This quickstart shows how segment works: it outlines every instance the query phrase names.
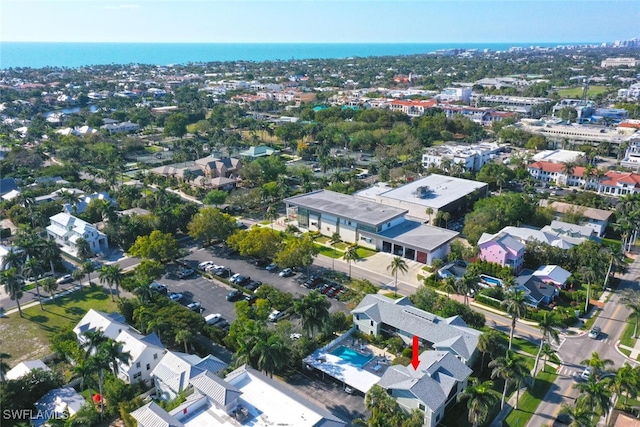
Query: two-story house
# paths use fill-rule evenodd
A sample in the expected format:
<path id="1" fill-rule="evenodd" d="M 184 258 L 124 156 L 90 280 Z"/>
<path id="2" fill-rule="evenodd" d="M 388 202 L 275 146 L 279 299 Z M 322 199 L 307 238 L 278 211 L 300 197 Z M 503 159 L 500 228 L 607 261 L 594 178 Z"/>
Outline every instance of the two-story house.
<path id="1" fill-rule="evenodd" d="M 96 228 L 95 226 L 65 212 L 63 212 L 50 217 L 51 224 L 46 228 L 48 237 L 54 240 L 60 245 L 62 250 L 73 255 L 77 255 L 77 249 L 76 242 L 81 238 L 87 242 L 91 251 L 96 254 L 106 251 L 108 248 L 108 243 L 107 236 Z"/>
<path id="2" fill-rule="evenodd" d="M 76 335 L 80 345 L 84 344 L 87 339 L 84 333 L 88 331 L 102 331 L 103 335 L 121 344 L 122 352 L 129 353 L 130 359 L 124 363 L 119 361 L 118 377 L 129 384 L 140 381 L 147 383 L 151 380 L 151 373 L 163 357 L 166 350 L 155 333 L 146 336 L 141 334 L 132 327 L 125 323 L 124 318 L 116 313 L 110 314 L 90 309 L 80 321 L 73 330 Z"/>
<path id="3" fill-rule="evenodd" d="M 522 269 L 525 251 L 525 245 L 507 233 L 501 232 L 494 235 L 483 233 L 478 242 L 479 252 L 479 258 L 485 261 L 496 263 L 502 266 L 511 267 L 516 274 Z"/>

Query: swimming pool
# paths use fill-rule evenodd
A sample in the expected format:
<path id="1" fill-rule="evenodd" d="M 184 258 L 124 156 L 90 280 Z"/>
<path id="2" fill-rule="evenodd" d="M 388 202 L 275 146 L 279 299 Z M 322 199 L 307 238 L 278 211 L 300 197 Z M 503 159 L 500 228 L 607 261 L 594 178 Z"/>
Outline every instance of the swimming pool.
<path id="1" fill-rule="evenodd" d="M 503 286 L 502 282 L 500 279 L 485 275 L 480 275 L 481 280 L 491 285 L 501 287 Z"/>
<path id="2" fill-rule="evenodd" d="M 373 354 L 368 355 L 364 355 L 348 347 L 344 346 L 339 346 L 330 353 L 351 364 L 356 366 L 360 368 L 370 361 L 374 356 Z"/>

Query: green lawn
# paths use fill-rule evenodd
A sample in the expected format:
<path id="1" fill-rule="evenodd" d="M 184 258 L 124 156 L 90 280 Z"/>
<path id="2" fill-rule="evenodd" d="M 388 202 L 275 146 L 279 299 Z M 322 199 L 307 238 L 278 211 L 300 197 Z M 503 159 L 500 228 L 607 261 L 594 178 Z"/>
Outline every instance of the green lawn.
<path id="1" fill-rule="evenodd" d="M 38 305 L 23 310 L 24 318 L 20 317 L 18 313 L 12 314 L 6 318 L 0 320 L 0 342 L 2 342 L 2 351 L 11 354 L 12 358 L 8 362 L 11 367 L 22 361 L 39 358 L 50 354 L 49 343 L 49 336 L 69 326 L 74 326 L 90 308 L 101 311 L 112 312 L 117 310 L 117 305 L 102 288 L 97 287 L 87 288 L 59 298 L 54 302 L 44 303 L 44 312 Z"/>
<path id="2" fill-rule="evenodd" d="M 583 88 L 581 87 L 575 87 L 573 88 L 564 89 L 558 91 L 558 95 L 562 98 L 582 98 Z M 587 94 L 588 97 L 592 97 L 602 93 L 605 93 L 611 89 L 605 86 L 599 86 L 595 85 L 593 86 L 589 86 Z"/>
<path id="3" fill-rule="evenodd" d="M 361 247 L 357 247 L 356 251 L 360 258 L 365 258 L 371 256 L 372 256 L 377 253 L 375 250 L 373 250 Z"/>
<path id="4" fill-rule="evenodd" d="M 339 242 L 335 244 L 335 246 L 338 250 L 345 251 L 347 249 L 348 245 L 343 242 Z"/>
<path id="5" fill-rule="evenodd" d="M 526 425 L 531 417 L 557 377 L 557 374 L 549 372 L 541 372 L 536 376 L 536 380 L 533 389 L 524 392 L 519 399 L 518 410 L 513 410 L 509 415 L 503 424 L 503 426 L 510 426 L 517 427 Z"/>
<path id="6" fill-rule="evenodd" d="M 315 244 L 316 247 L 319 251 L 319 253 L 328 257 L 338 259 L 342 257 L 343 253 L 341 252 L 325 246 L 317 244 Z"/>
<path id="7" fill-rule="evenodd" d="M 513 350 L 517 351 L 521 351 L 529 354 L 535 357 L 538 351 L 538 346 L 531 342 L 524 339 L 520 338 L 514 336 L 513 340 L 512 345 Z"/>
<path id="8" fill-rule="evenodd" d="M 315 241 L 321 244 L 326 244 L 328 245 L 330 241 L 330 238 L 326 236 L 320 236 L 316 238 Z"/>
<path id="9" fill-rule="evenodd" d="M 620 338 L 620 344 L 625 345 L 629 347 L 634 347 L 636 340 L 633 335 L 635 328 L 635 319 L 631 319 L 631 321 L 626 323 L 626 325 Z"/>

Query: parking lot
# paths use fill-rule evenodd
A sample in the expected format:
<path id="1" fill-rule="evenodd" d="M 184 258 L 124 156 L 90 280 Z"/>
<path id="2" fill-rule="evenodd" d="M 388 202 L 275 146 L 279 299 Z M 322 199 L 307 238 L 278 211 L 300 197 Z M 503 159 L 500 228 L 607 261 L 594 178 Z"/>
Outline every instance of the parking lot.
<path id="1" fill-rule="evenodd" d="M 181 261 L 196 271 L 198 264 L 204 261 L 210 261 L 228 268 L 234 273 L 239 273 L 251 278 L 273 286 L 282 291 L 289 292 L 296 298 L 301 298 L 311 291 L 301 285 L 304 276 L 300 272 L 290 277 L 282 277 L 278 275 L 279 270 L 269 272 L 262 267 L 258 267 L 239 255 L 229 255 L 226 246 L 218 245 L 200 249 L 193 248 L 190 255 L 181 260 Z M 185 279 L 179 279 L 171 274 L 157 281 L 168 287 L 169 291 L 182 293 L 186 296 L 182 303 L 186 305 L 191 302 L 200 302 L 202 306 L 202 315 L 205 316 L 212 313 L 219 313 L 231 323 L 235 318 L 234 303 L 226 301 L 226 296 L 233 288 L 218 280 L 207 278 L 196 273 Z M 348 312 L 345 303 L 330 298 L 331 304 L 330 312 L 341 311 Z M 167 270 L 174 271 L 178 269 L 178 265 L 170 265 Z"/>

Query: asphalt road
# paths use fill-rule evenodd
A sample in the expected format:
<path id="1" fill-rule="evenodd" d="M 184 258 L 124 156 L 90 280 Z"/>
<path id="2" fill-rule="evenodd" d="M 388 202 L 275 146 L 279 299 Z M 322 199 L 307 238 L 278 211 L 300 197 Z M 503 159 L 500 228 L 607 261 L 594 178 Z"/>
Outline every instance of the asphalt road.
<path id="1" fill-rule="evenodd" d="M 573 387 L 585 367 L 580 361 L 590 358 L 592 352 L 597 352 L 602 359 L 611 359 L 614 363 L 613 368 L 620 368 L 627 359 L 615 349 L 615 345 L 624 329 L 624 325 L 629 314 L 629 310 L 619 303 L 619 291 L 627 288 L 638 289 L 637 279 L 640 275 L 640 256 L 629 267 L 629 272 L 623 276 L 617 292 L 613 295 L 598 316 L 594 324 L 602 329 L 600 337 L 596 340 L 588 338 L 587 334 L 577 337 L 565 337 L 559 345 L 558 354 L 563 361 L 560 367 L 558 378 L 537 409 L 536 412 L 527 425 L 529 427 L 539 427 L 546 424 L 551 424 L 561 409 L 562 402 L 571 405 L 578 394 Z M 629 361 L 632 366 L 636 365 L 634 361 Z"/>

